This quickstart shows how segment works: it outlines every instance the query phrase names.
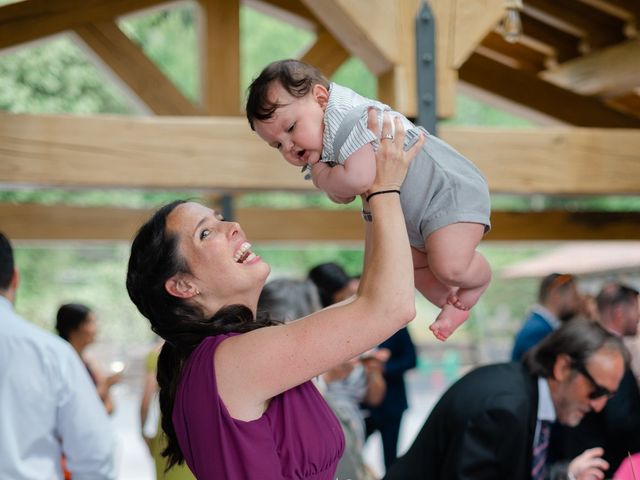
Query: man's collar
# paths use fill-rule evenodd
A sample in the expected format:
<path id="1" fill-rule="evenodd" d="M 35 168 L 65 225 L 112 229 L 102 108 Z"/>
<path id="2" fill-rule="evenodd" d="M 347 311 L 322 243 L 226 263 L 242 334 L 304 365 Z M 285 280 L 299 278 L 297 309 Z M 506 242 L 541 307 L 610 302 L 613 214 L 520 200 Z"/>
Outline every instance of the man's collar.
<path id="1" fill-rule="evenodd" d="M 561 323 L 557 316 L 545 307 L 537 303 L 532 309 L 532 311 L 543 317 L 549 324 L 554 330 L 560 327 Z"/>
<path id="2" fill-rule="evenodd" d="M 542 420 L 555 421 L 556 417 L 555 408 L 552 399 L 547 379 L 540 377 L 538 379 L 538 402 L 537 419 Z"/>

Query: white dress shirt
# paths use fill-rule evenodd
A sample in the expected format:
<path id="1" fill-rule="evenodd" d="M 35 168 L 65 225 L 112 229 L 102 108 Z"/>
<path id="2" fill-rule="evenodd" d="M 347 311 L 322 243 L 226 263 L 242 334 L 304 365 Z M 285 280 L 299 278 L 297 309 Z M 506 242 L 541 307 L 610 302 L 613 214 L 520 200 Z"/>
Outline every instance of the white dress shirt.
<path id="1" fill-rule="evenodd" d="M 115 478 L 114 453 L 115 442 L 109 418 L 85 367 L 77 354 L 66 341 L 33 325 L 16 314 L 10 302 L 0 295 L 0 480 L 49 480 L 62 478 L 61 459 L 63 453 L 74 480 L 102 480 Z"/>

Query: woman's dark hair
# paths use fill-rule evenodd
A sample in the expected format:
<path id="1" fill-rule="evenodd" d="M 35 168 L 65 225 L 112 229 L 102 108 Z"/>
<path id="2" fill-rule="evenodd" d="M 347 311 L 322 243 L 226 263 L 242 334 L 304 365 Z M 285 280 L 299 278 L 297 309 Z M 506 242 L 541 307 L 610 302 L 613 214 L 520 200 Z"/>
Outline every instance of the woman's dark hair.
<path id="1" fill-rule="evenodd" d="M 207 337 L 230 332 L 242 333 L 278 323 L 267 319 L 256 319 L 250 309 L 243 305 L 231 305 L 220 310 L 211 318 L 206 317 L 199 307 L 186 300 L 169 294 L 165 288 L 165 282 L 176 274 L 189 272 L 187 262 L 178 252 L 179 237 L 167 231 L 166 226 L 167 217 L 180 205 L 185 204 L 186 200 L 177 200 L 162 207 L 139 229 L 133 241 L 128 266 L 126 285 L 129 296 L 140 312 L 150 321 L 151 329 L 165 340 L 158 360 L 157 375 L 163 429 L 168 439 L 167 446 L 161 455 L 168 457 L 167 469 L 184 460 L 172 421 L 172 414 L 176 392 L 184 362 L 194 349 Z"/>
<path id="2" fill-rule="evenodd" d="M 61 306 L 57 312 L 56 321 L 56 329 L 60 337 L 68 341 L 72 332 L 76 330 L 84 323 L 88 320 L 88 316 L 91 311 L 91 309 L 82 304 L 69 303 Z"/>
<path id="3" fill-rule="evenodd" d="M 330 82 L 321 74 L 319 70 L 312 66 L 297 60 L 288 59 L 273 62 L 263 69 L 259 76 L 255 78 L 249 87 L 246 105 L 246 113 L 249 124 L 254 131 L 254 121 L 262 121 L 270 119 L 278 108 L 283 105 L 269 101 L 269 91 L 274 82 L 279 82 L 290 95 L 300 98 L 305 96 L 317 83 L 328 89 Z"/>
<path id="4" fill-rule="evenodd" d="M 0 291 L 8 290 L 14 271 L 14 261 L 13 250 L 10 242 L 6 236 L 0 232 Z"/>
<path id="5" fill-rule="evenodd" d="M 619 351 L 627 366 L 629 361 L 629 354 L 621 339 L 611 334 L 598 323 L 583 319 L 575 319 L 564 324 L 527 352 L 523 360 L 532 374 L 545 378 L 553 377 L 553 369 L 558 355 L 567 354 L 576 365 L 585 365 L 592 356 L 603 347 Z"/>
<path id="6" fill-rule="evenodd" d="M 324 307 L 334 304 L 334 295 L 348 285 L 351 279 L 340 265 L 332 262 L 328 262 L 316 266 L 311 269 L 308 274 L 309 278 L 317 287 L 319 292 L 322 305 Z"/>

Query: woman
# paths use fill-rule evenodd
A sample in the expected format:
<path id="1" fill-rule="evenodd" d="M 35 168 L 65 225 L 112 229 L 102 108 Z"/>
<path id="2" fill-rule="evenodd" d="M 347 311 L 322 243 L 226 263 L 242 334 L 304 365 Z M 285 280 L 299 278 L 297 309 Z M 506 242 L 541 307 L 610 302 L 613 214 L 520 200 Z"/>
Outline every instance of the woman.
<path id="1" fill-rule="evenodd" d="M 377 177 L 363 205 L 374 217 L 366 228 L 364 272 L 360 288 L 352 300 L 284 325 L 255 317 L 259 295 L 269 273 L 269 266 L 251 251 L 244 233 L 237 223 L 223 221 L 214 211 L 195 203 L 174 202 L 160 209 L 139 231 L 132 245 L 126 284 L 131 299 L 151 323 L 152 329 L 166 340 L 158 361 L 162 426 L 168 438 L 166 453 L 171 464 L 185 460 L 198 479 L 230 478 L 259 479 L 306 478 L 333 480 L 335 468 L 345 446 L 340 424 L 309 379 L 373 347 L 413 319 L 415 314 L 413 276 L 409 245 L 397 191 L 406 174 L 408 162 L 421 146 L 422 140 L 405 154 L 402 150 L 404 131 L 397 121 L 395 141 L 391 135 L 391 120 L 385 117 L 383 127 L 384 134 L 377 157 Z M 369 122 L 374 127 L 374 115 Z"/>
<path id="2" fill-rule="evenodd" d="M 60 337 L 69 342 L 79 355 L 96 387 L 98 393 L 108 413 L 112 413 L 114 408 L 110 393 L 110 388 L 121 380 L 121 373 L 116 373 L 106 377 L 99 368 L 88 359 L 84 350 L 90 345 L 95 342 L 97 329 L 96 314 L 85 305 L 71 303 L 62 305 L 57 312 L 56 321 L 56 328 Z"/>

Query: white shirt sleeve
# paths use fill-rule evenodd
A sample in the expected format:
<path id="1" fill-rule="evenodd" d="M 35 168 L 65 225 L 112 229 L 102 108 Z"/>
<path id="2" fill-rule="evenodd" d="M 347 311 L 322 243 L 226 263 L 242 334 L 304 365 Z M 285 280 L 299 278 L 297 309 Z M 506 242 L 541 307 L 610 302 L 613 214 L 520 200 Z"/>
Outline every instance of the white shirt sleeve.
<path id="1" fill-rule="evenodd" d="M 85 367 L 73 350 L 59 359 L 60 375 L 57 391 L 57 426 L 68 468 L 75 480 L 110 480 L 116 478 L 114 460 L 115 442 L 108 414 Z"/>

